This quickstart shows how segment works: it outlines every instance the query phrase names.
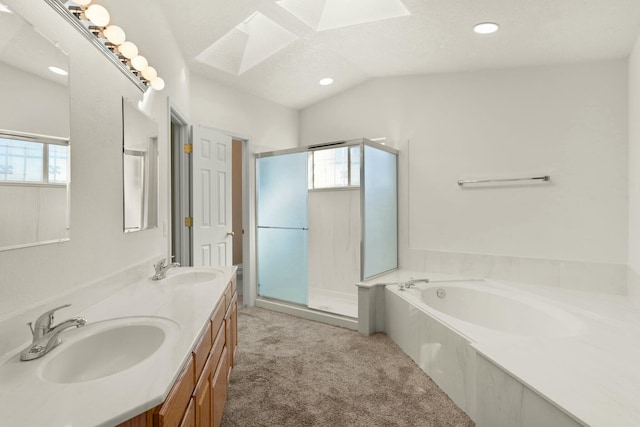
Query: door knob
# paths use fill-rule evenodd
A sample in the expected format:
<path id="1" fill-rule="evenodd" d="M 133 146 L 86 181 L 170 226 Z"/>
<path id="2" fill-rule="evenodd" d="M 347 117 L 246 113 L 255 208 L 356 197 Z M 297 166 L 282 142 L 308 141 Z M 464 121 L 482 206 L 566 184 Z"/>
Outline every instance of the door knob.
<path id="1" fill-rule="evenodd" d="M 234 236 L 235 233 L 232 231 L 230 231 L 225 234 L 228 236 Z"/>

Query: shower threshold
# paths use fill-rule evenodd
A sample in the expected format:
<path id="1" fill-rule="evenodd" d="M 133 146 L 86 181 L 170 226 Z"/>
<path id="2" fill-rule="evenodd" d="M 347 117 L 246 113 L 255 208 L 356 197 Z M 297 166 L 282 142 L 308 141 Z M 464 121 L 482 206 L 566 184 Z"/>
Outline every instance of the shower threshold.
<path id="1" fill-rule="evenodd" d="M 264 297 L 258 296 L 255 301 L 255 306 L 283 313 L 292 315 L 311 320 L 342 327 L 354 330 L 358 330 L 358 320 L 355 318 L 327 312 L 296 304 Z"/>

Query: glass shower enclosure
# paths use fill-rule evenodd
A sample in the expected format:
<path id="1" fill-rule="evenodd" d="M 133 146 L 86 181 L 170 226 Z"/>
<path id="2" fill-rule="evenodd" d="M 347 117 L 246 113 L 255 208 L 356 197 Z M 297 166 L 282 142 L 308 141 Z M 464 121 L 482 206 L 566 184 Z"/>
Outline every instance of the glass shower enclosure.
<path id="1" fill-rule="evenodd" d="M 257 195 L 257 270 L 258 296 L 352 317 L 357 317 L 357 295 L 355 285 L 357 281 L 369 279 L 398 268 L 397 195 L 397 150 L 366 139 L 360 139 L 295 149 L 258 154 L 256 159 Z M 313 299 L 320 294 L 342 300 L 337 305 L 310 301 L 310 281 Z M 350 252 L 340 253 L 347 246 L 351 246 Z M 353 307 L 344 308 L 347 300 Z"/>

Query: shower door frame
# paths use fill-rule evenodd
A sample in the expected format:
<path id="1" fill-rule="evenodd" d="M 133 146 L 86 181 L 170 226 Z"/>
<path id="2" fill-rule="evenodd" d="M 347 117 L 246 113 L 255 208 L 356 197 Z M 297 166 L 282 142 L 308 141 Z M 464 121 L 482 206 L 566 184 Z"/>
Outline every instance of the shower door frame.
<path id="1" fill-rule="evenodd" d="M 268 157 L 317 151 L 327 149 L 356 146 L 360 146 L 360 212 L 360 225 L 361 229 L 360 246 L 360 280 L 362 281 L 371 279 L 388 273 L 397 270 L 399 265 L 399 252 L 398 237 L 399 229 L 397 217 L 399 192 L 398 181 L 398 161 L 399 151 L 396 149 L 366 138 L 360 138 L 351 140 L 337 141 L 321 144 L 317 144 L 304 147 L 294 148 L 259 153 L 255 153 L 256 167 L 254 187 L 256 191 L 254 195 L 255 199 L 254 204 L 255 208 L 254 215 L 256 219 L 255 224 L 255 236 L 256 240 L 255 249 L 255 269 L 256 273 L 255 290 L 255 294 L 257 298 L 266 298 L 277 302 L 299 307 L 316 312 L 307 305 L 302 305 L 294 302 L 268 297 L 264 297 L 259 294 L 258 285 L 259 278 L 257 276 L 260 261 L 257 254 L 258 242 L 258 225 L 257 221 L 258 215 L 258 178 L 257 167 L 258 159 Z M 365 230 L 365 223 L 364 200 L 365 190 L 364 173 L 365 161 L 364 156 L 365 150 L 365 146 L 384 151 L 395 155 L 396 186 L 395 195 L 396 201 L 396 228 L 395 232 L 396 240 L 396 254 L 395 267 L 368 277 L 364 278 Z"/>

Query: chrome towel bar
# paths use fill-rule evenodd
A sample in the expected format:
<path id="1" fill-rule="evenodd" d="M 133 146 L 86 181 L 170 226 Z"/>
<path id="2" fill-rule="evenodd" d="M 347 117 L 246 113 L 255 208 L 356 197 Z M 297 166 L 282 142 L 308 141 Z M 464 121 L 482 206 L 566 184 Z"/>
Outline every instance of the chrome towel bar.
<path id="1" fill-rule="evenodd" d="M 530 177 L 518 178 L 513 178 L 491 179 L 465 180 L 458 180 L 457 183 L 460 186 L 467 184 L 487 183 L 498 182 L 505 182 L 528 181 L 550 181 L 550 175 L 545 175 L 543 176 Z"/>

